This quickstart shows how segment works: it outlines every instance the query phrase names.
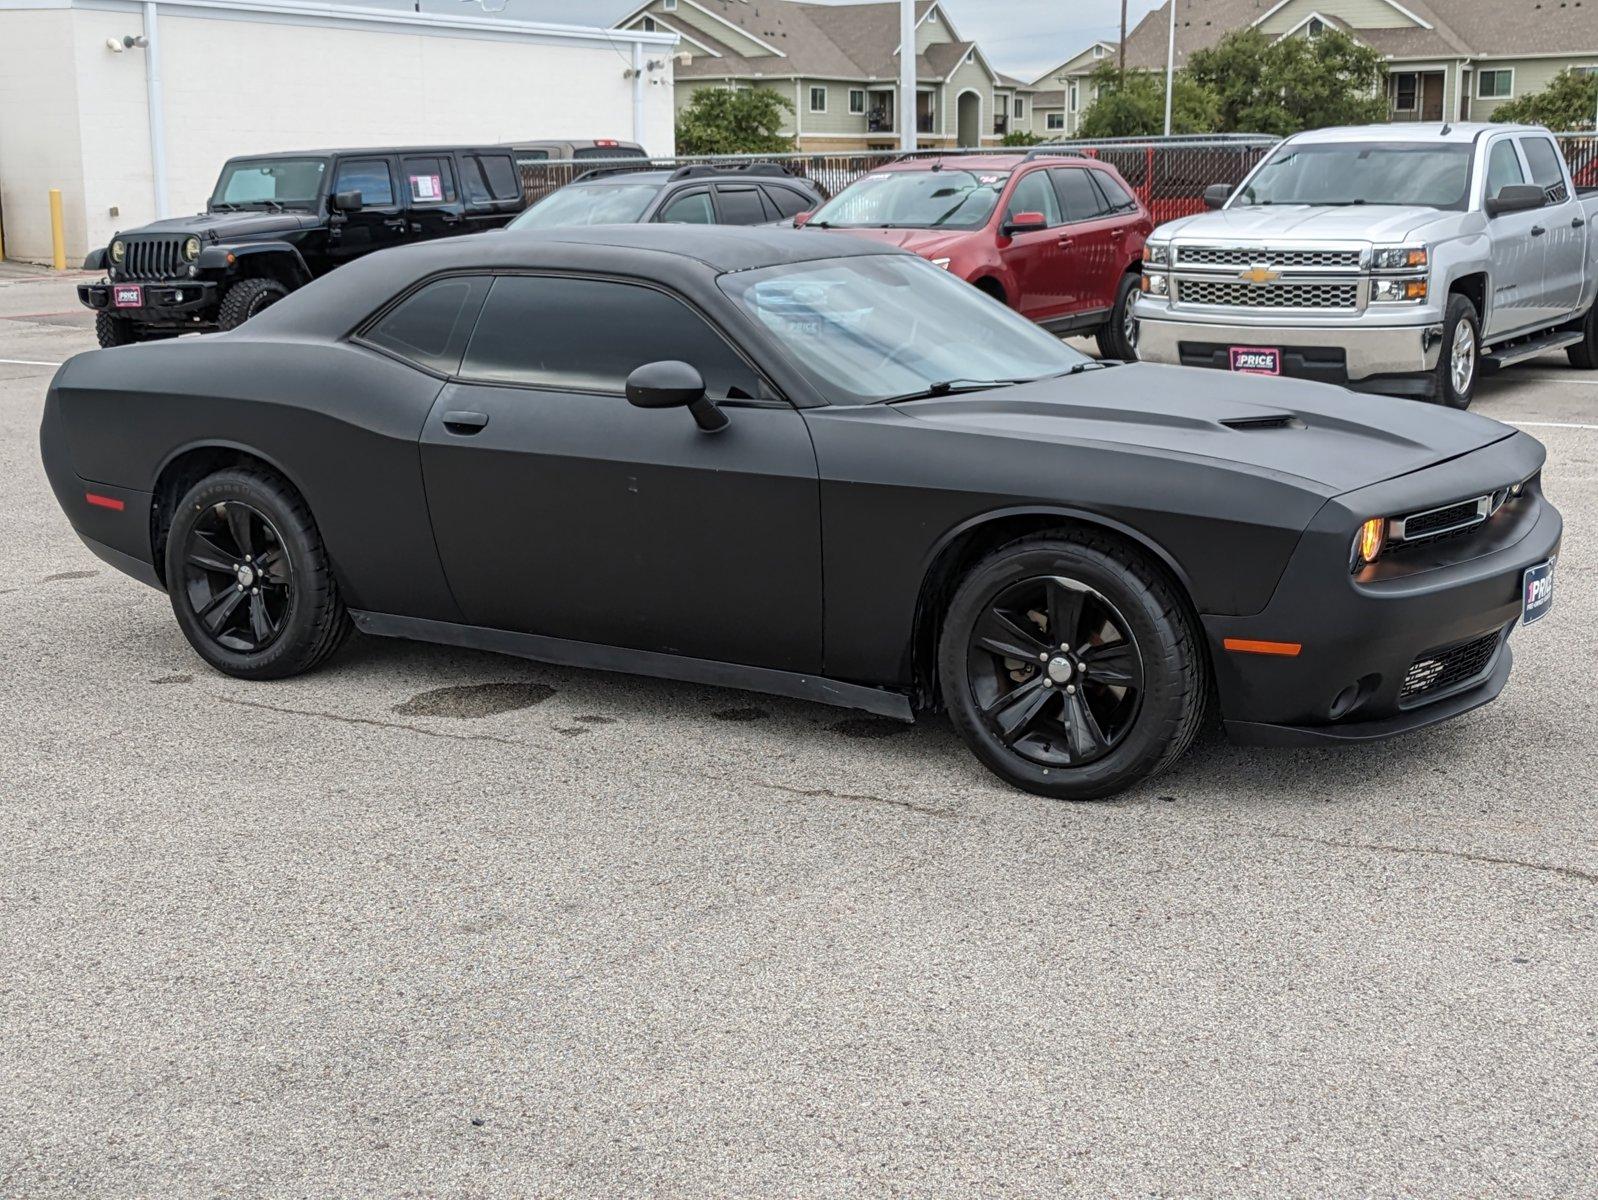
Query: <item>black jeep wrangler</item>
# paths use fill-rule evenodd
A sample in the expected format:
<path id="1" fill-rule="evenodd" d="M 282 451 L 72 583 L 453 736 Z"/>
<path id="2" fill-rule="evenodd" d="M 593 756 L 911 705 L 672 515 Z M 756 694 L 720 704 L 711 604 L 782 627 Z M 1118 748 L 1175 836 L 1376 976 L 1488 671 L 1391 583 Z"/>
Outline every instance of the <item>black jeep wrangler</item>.
<path id="1" fill-rule="evenodd" d="M 107 271 L 105 281 L 78 287 L 80 301 L 95 312 L 99 345 L 106 347 L 200 331 L 232 329 L 289 292 L 346 261 L 393 245 L 496 228 L 506 223 L 526 206 L 519 173 L 507 147 L 486 146 L 351 150 L 274 154 L 231 159 L 225 164 L 204 214 L 165 219 L 115 235 L 107 248 L 90 253 L 84 269 Z"/>

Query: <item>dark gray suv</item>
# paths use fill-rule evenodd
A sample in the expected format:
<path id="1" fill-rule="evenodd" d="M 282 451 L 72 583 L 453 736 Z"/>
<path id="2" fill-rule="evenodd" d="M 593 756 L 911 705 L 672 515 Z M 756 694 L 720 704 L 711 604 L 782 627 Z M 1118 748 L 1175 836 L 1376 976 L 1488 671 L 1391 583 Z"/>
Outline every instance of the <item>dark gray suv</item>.
<path id="1" fill-rule="evenodd" d="M 793 175 L 777 163 L 750 163 L 728 166 L 697 164 L 674 169 L 638 170 L 623 166 L 591 170 L 539 201 L 510 223 L 512 228 L 545 228 L 650 222 L 737 225 L 791 223 L 794 217 L 825 203 L 825 197 L 810 180 Z"/>

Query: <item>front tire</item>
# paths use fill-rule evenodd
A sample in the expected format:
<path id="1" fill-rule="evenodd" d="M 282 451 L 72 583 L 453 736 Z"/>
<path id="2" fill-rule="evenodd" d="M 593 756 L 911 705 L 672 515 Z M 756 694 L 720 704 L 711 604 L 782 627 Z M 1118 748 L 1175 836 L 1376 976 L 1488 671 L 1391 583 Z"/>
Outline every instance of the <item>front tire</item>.
<path id="1" fill-rule="evenodd" d="M 225 294 L 219 308 L 218 327 L 224 331 L 235 329 L 289 293 L 287 288 L 273 279 L 256 278 L 242 280 L 232 285 Z"/>
<path id="2" fill-rule="evenodd" d="M 1444 320 L 1443 337 L 1436 371 L 1437 383 L 1436 394 L 1441 402 L 1455 409 L 1467 409 L 1471 403 L 1482 366 L 1480 351 L 1480 321 L 1474 305 L 1463 295 L 1455 294 L 1450 297 Z"/>
<path id="3" fill-rule="evenodd" d="M 1140 276 L 1128 273 L 1122 276 L 1118 286 L 1115 301 L 1109 319 L 1095 334 L 1101 357 L 1131 362 L 1136 360 L 1136 321 L 1133 308 L 1140 289 Z"/>
<path id="4" fill-rule="evenodd" d="M 95 320 L 96 337 L 100 348 L 111 348 L 138 343 L 145 340 L 142 332 L 136 324 L 127 318 L 118 317 L 104 311 L 96 313 Z"/>
<path id="5" fill-rule="evenodd" d="M 1598 304 L 1594 304 L 1584 317 L 1582 326 L 1583 340 L 1567 347 L 1567 360 L 1573 368 L 1584 370 L 1598 369 Z"/>
<path id="6" fill-rule="evenodd" d="M 1037 795 L 1084 801 L 1108 796 L 1164 771 L 1187 750 L 1202 723 L 1208 691 L 1208 662 L 1194 621 L 1174 587 L 1145 558 L 1118 542 L 1093 533 L 1062 532 L 1025 538 L 998 549 L 972 570 L 958 588 L 948 610 L 939 644 L 940 687 L 954 725 L 980 761 L 1006 782 Z"/>
<path id="7" fill-rule="evenodd" d="M 242 467 L 218 471 L 196 484 L 179 502 L 168 531 L 164 560 L 167 589 L 177 622 L 196 652 L 215 669 L 239 678 L 259 680 L 289 677 L 321 665 L 341 644 L 351 628 L 321 536 L 303 499 L 281 478 L 263 469 Z"/>

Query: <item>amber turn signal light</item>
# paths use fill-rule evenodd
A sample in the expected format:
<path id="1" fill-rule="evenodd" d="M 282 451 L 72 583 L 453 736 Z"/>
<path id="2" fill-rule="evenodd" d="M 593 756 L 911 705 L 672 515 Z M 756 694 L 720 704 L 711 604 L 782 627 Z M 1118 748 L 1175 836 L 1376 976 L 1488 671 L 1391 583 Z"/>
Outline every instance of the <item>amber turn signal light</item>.
<path id="1" fill-rule="evenodd" d="M 1369 519 L 1362 525 L 1356 538 L 1356 563 L 1370 563 L 1377 560 L 1385 543 L 1386 519 L 1381 517 Z"/>

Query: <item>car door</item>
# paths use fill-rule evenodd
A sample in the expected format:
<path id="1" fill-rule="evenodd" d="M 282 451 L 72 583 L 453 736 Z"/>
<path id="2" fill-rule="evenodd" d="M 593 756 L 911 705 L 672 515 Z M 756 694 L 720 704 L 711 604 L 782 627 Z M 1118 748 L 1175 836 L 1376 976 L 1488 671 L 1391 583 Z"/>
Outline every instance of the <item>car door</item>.
<path id="1" fill-rule="evenodd" d="M 395 182 L 393 160 L 385 157 L 365 156 L 338 160 L 330 193 L 357 192 L 361 193 L 361 207 L 354 211 L 330 211 L 327 254 L 335 263 L 349 260 L 377 250 L 401 244 L 409 238 L 409 227 Z"/>
<path id="2" fill-rule="evenodd" d="M 465 210 L 457 188 L 452 158 L 447 154 L 405 157 L 400 162 L 408 214 L 413 235 L 423 239 L 435 239 L 466 231 Z"/>
<path id="3" fill-rule="evenodd" d="M 809 197 L 797 189 L 785 185 L 768 183 L 763 185 L 768 199 L 775 209 L 778 215 L 777 219 L 790 221 L 801 213 L 813 210 L 820 202 Z"/>
<path id="4" fill-rule="evenodd" d="M 1043 168 L 1024 172 L 1012 185 L 998 242 L 999 256 L 1015 283 L 1014 308 L 1034 321 L 1049 321 L 1069 313 L 1074 303 L 1073 285 L 1065 254 L 1065 244 L 1069 242 L 1057 193 Z M 1027 212 L 1042 212 L 1047 226 L 1039 230 L 1009 232 L 1009 223 L 1017 214 Z"/>
<path id="5" fill-rule="evenodd" d="M 509 155 L 496 153 L 462 154 L 457 156 L 467 233 L 500 227 L 507 223 L 522 207 L 522 188 Z"/>
<path id="6" fill-rule="evenodd" d="M 1504 213 L 1487 219 L 1487 232 L 1491 243 L 1490 306 L 1484 317 L 1484 337 L 1489 340 L 1536 325 L 1543 310 L 1543 279 L 1547 240 L 1531 231 L 1543 227 L 1544 213 L 1540 210 Z M 1483 200 L 1496 195 L 1505 186 L 1530 181 L 1514 137 L 1504 135 L 1493 138 L 1487 146 Z"/>
<path id="7" fill-rule="evenodd" d="M 1541 211 L 1538 225 L 1546 231 L 1541 236 L 1544 243 L 1540 319 L 1550 323 L 1573 314 L 1582 298 L 1587 239 L 1583 210 L 1567 179 L 1562 157 L 1552 138 L 1545 134 L 1527 134 L 1520 137 L 1521 151 L 1532 181 L 1544 189 L 1548 205 Z"/>
<path id="8" fill-rule="evenodd" d="M 719 220 L 720 224 L 745 226 L 762 224 L 778 218 L 774 210 L 768 214 L 768 209 L 758 188 L 750 184 L 717 184 L 714 189 Z"/>
<path id="9" fill-rule="evenodd" d="M 1114 305 L 1116 288 L 1123 272 L 1123 256 L 1121 246 L 1125 236 L 1125 220 L 1114 212 L 1091 178 L 1092 173 L 1088 168 L 1065 167 L 1050 169 L 1049 173 L 1059 194 L 1066 223 L 1063 230 L 1062 252 L 1069 277 L 1070 313 L 1085 316 L 1107 311 Z"/>
<path id="10" fill-rule="evenodd" d="M 709 187 L 697 187 L 678 192 L 670 196 L 662 203 L 653 220 L 657 222 L 668 223 L 716 224 L 716 214 Z"/>
<path id="11" fill-rule="evenodd" d="M 821 664 L 819 485 L 814 451 L 802 419 L 698 312 L 676 296 L 643 284 L 559 275 L 517 274 L 494 279 L 459 368 L 439 396 L 421 437 L 422 463 L 436 542 L 452 590 L 468 623 L 585 642 L 794 671 L 818 671 Z M 634 367 L 664 358 L 691 362 L 731 419 L 725 429 L 709 435 L 682 409 L 650 410 L 630 406 L 622 385 Z"/>

